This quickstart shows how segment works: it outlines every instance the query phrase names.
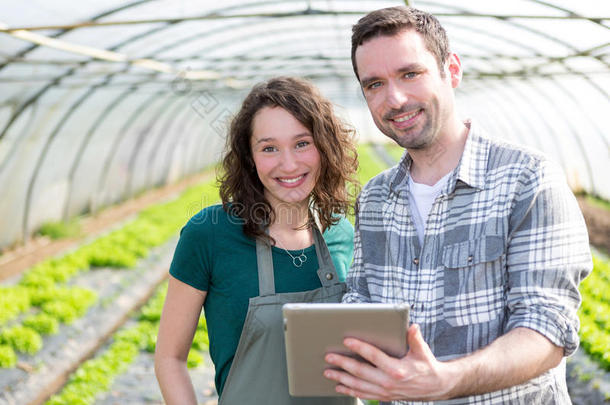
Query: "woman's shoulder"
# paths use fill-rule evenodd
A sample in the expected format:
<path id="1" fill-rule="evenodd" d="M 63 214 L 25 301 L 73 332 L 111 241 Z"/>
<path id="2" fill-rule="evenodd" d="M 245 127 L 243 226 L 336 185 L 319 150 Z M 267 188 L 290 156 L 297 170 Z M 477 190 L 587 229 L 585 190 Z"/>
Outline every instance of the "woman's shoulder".
<path id="1" fill-rule="evenodd" d="M 224 208 L 222 204 L 215 204 L 204 208 L 196 214 L 192 216 L 184 227 L 182 233 L 186 232 L 198 234 L 204 234 L 221 232 L 234 230 L 233 228 L 237 226 L 241 229 L 241 223 L 239 218 L 229 214 Z"/>
<path id="2" fill-rule="evenodd" d="M 346 218 L 342 216 L 338 222 L 327 229 L 324 233 L 324 237 L 327 243 L 353 243 L 354 233 L 354 227 Z"/>

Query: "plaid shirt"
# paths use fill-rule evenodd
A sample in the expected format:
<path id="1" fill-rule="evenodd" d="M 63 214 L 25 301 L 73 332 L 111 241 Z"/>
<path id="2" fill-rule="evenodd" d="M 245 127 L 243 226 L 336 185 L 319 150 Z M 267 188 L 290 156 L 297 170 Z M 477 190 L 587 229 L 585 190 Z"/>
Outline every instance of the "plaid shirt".
<path id="1" fill-rule="evenodd" d="M 409 209 L 408 180 L 411 158 L 407 153 L 398 165 L 379 174 L 364 187 L 359 198 L 356 225 L 354 260 L 347 278 L 349 292 L 343 297 L 343 302 L 409 302 L 412 308 L 410 320 L 420 325 L 423 336 L 437 359 L 443 361 L 464 356 L 488 345 L 498 337 L 517 327 L 532 328 L 563 349 L 565 355 L 573 354 L 579 343 L 577 332 L 579 323 L 576 311 L 580 303 L 578 284 L 591 270 L 592 266 L 587 232 L 580 210 L 560 168 L 538 154 L 482 137 L 472 127 L 459 164 L 449 177 L 446 185 L 434 202 L 427 219 L 423 247 L 419 242 Z M 559 366 L 524 384 L 491 393 L 441 402 L 453 404 L 519 403 L 524 404 L 571 404 L 566 387 L 564 359 Z M 395 404 L 410 403 L 396 400 Z"/>

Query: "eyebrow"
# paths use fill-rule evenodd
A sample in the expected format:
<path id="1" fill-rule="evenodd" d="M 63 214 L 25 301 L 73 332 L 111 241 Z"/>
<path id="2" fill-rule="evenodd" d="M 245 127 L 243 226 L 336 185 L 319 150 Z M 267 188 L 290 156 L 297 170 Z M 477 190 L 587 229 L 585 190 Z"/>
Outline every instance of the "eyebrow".
<path id="1" fill-rule="evenodd" d="M 414 71 L 419 71 L 424 70 L 424 66 L 421 64 L 417 62 L 405 65 L 396 70 L 397 73 L 402 73 Z M 360 81 L 363 88 L 376 81 L 381 80 L 381 78 L 377 76 L 372 76 L 370 77 L 366 77 Z"/>
<path id="2" fill-rule="evenodd" d="M 256 139 L 255 145 L 257 145 L 264 142 L 271 142 L 275 140 L 275 138 L 271 137 L 264 137 L 266 138 L 261 138 L 257 140 Z M 307 132 L 303 133 L 301 133 L 294 136 L 293 139 L 295 140 L 300 139 L 306 137 L 311 137 L 312 135 L 311 133 Z"/>

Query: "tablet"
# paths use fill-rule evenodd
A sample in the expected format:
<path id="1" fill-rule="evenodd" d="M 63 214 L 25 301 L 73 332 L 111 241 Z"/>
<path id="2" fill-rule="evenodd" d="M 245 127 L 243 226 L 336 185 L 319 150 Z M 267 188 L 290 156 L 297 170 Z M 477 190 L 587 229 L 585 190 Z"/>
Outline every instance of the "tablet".
<path id="1" fill-rule="evenodd" d="M 323 360 L 326 352 L 332 352 L 357 356 L 343 345 L 344 338 L 353 337 L 375 345 L 393 357 L 403 357 L 407 352 L 406 337 L 409 309 L 408 304 L 366 304 L 314 303 L 306 304 L 295 303 L 283 305 L 283 312 L 286 356 L 290 395 L 296 396 L 342 396 L 335 391 L 336 382 L 323 377 L 323 371 L 331 366 Z"/>

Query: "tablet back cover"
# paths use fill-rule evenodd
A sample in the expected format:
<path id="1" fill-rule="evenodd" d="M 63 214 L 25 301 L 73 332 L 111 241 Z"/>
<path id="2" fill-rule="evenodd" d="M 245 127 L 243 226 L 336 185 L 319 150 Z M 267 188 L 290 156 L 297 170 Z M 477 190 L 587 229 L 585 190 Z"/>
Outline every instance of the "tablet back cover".
<path id="1" fill-rule="evenodd" d="M 335 391 L 335 382 L 324 377 L 322 372 L 329 366 L 323 358 L 328 351 L 348 355 L 355 355 L 342 344 L 345 337 L 354 337 L 375 345 L 388 354 L 397 357 L 403 357 L 406 353 L 406 335 L 409 305 L 405 304 L 285 304 L 283 309 L 285 344 L 290 394 L 294 396 L 342 396 Z"/>

